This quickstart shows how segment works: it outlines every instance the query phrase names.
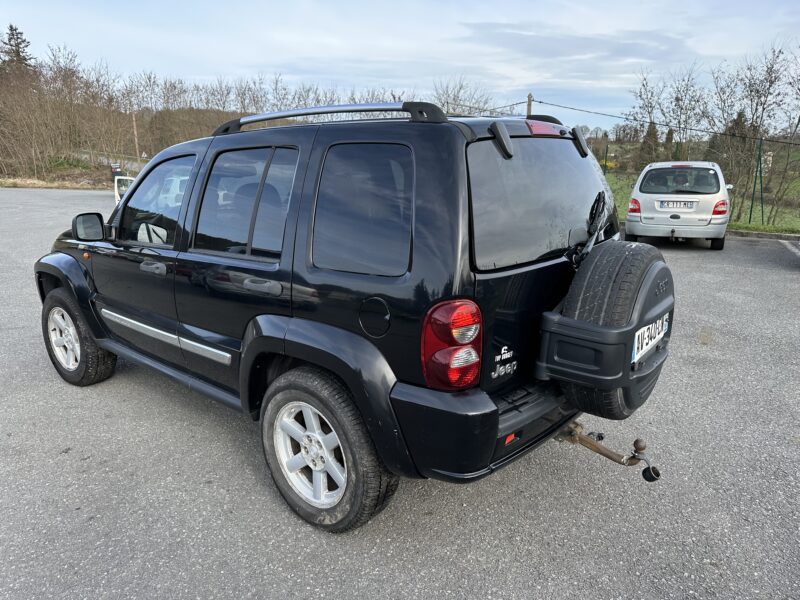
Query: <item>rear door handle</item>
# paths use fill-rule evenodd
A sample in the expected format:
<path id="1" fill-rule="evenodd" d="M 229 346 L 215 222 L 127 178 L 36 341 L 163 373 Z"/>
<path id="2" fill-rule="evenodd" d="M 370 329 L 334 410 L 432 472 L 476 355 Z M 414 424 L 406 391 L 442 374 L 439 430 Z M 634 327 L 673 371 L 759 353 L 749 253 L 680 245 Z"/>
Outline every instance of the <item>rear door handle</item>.
<path id="1" fill-rule="evenodd" d="M 158 262 L 152 261 L 143 261 L 139 267 L 141 271 L 156 274 L 154 275 L 164 276 L 166 275 L 167 269 L 166 264 Z"/>
<path id="2" fill-rule="evenodd" d="M 280 296 L 282 292 L 282 285 L 278 282 L 260 278 L 248 278 L 243 281 L 243 287 L 247 290 L 273 296 Z"/>

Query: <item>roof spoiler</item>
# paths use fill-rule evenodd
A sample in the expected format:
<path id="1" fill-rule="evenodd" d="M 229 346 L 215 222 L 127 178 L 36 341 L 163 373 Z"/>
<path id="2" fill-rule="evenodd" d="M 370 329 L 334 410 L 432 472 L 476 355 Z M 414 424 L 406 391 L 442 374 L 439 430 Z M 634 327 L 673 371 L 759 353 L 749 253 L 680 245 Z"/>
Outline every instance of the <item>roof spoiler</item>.
<path id="1" fill-rule="evenodd" d="M 545 122 L 547 122 L 558 125 L 563 125 L 563 123 L 558 119 L 554 117 L 549 115 L 537 114 L 530 114 L 526 116 L 526 120 L 535 120 Z"/>

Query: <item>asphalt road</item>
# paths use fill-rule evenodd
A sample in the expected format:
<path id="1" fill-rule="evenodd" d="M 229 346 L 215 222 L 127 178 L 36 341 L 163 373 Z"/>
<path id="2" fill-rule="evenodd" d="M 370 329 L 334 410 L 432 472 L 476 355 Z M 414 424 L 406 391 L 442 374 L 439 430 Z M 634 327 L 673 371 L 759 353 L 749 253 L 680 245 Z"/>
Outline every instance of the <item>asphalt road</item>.
<path id="1" fill-rule="evenodd" d="M 626 450 L 635 436 L 646 438 L 664 479 L 647 485 L 636 470 L 619 467 L 579 447 L 551 442 L 489 478 L 467 486 L 405 479 L 389 508 L 362 529 L 339 536 L 322 533 L 293 516 L 270 481 L 261 453 L 257 426 L 246 418 L 144 368 L 121 362 L 113 379 L 83 390 L 61 381 L 47 359 L 40 332 L 40 303 L 33 284 L 32 265 L 78 212 L 96 210 L 108 214 L 113 204 L 110 193 L 0 189 L 0 550 L 0 598 L 221 597 L 342 598 L 800 598 L 800 317 L 800 256 L 780 241 L 729 238 L 724 252 L 713 252 L 700 245 L 659 244 L 675 275 L 678 296 L 671 358 L 649 403 L 622 424 L 585 417 L 585 424 L 605 432 L 607 444 Z"/>

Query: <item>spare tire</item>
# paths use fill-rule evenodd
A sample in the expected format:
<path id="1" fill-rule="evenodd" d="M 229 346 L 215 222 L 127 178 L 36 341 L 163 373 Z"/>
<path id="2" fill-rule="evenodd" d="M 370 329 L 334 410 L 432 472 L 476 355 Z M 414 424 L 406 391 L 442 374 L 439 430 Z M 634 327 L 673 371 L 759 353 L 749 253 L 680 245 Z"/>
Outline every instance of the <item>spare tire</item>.
<path id="1" fill-rule="evenodd" d="M 640 294 L 650 293 L 650 289 L 642 289 L 647 278 L 647 287 L 652 286 L 650 274 L 657 268 L 668 277 L 668 293 L 672 294 L 672 280 L 660 251 L 653 246 L 633 242 L 609 240 L 595 246 L 580 266 L 564 301 L 561 314 L 569 318 L 611 328 L 630 325 Z M 600 389 L 569 382 L 562 383 L 563 392 L 570 403 L 581 411 L 608 419 L 621 420 L 627 418 L 647 400 L 660 373 L 660 364 L 647 383 L 633 388 Z M 662 286 L 667 287 L 662 276 Z"/>

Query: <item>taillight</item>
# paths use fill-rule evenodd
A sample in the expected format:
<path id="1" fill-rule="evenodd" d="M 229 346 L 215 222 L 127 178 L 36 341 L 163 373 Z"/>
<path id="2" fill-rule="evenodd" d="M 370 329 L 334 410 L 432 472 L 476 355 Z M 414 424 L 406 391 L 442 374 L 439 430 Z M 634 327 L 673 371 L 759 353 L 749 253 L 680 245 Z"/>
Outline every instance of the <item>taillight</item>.
<path id="1" fill-rule="evenodd" d="M 628 214 L 641 214 L 641 207 L 639 202 L 636 198 L 631 198 L 629 202 Z"/>
<path id="2" fill-rule="evenodd" d="M 714 215 L 726 215 L 728 212 L 728 202 L 725 200 L 719 200 L 714 206 L 712 213 Z"/>
<path id="3" fill-rule="evenodd" d="M 453 300 L 443 302 L 430 309 L 425 318 L 423 325 L 421 349 L 422 368 L 427 385 L 432 388 L 444 390 L 461 390 L 475 385 L 479 379 L 481 364 L 482 319 L 479 307 L 471 300 Z"/>

